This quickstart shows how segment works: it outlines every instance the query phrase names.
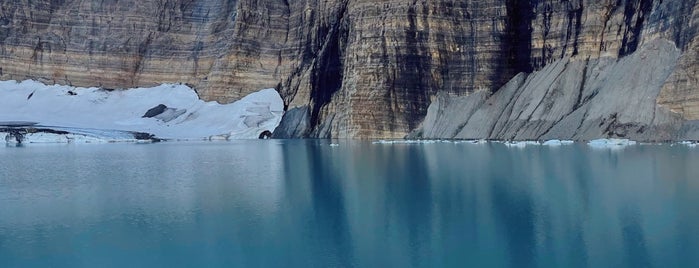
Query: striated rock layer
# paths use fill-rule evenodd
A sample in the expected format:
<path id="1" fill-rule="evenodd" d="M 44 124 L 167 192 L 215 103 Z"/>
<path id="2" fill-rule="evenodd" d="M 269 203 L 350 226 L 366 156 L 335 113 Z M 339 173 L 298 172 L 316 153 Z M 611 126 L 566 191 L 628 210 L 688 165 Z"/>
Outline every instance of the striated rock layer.
<path id="1" fill-rule="evenodd" d="M 326 137 L 401 138 L 419 127 L 428 114 L 429 105 L 448 107 L 450 115 L 463 116 L 478 112 L 477 101 L 462 104 L 459 99 L 488 100 L 504 94 L 519 81 L 554 81 L 536 77 L 558 74 L 569 77 L 566 90 L 588 87 L 586 77 L 572 75 L 577 71 L 595 73 L 594 69 L 635 71 L 623 64 L 646 44 L 665 49 L 671 46 L 678 51 L 663 56 L 664 63 L 644 62 L 662 69 L 662 75 L 651 72 L 655 88 L 642 91 L 627 84 L 619 84 L 627 74 L 617 71 L 599 87 L 609 89 L 609 99 L 626 94 L 648 98 L 673 120 L 686 121 L 699 120 L 699 39 L 699 2 L 695 0 L 387 0 L 161 0 L 145 1 L 123 0 L 82 1 L 76 0 L 19 0 L 0 2 L 0 80 L 34 78 L 49 83 L 116 88 L 141 87 L 164 83 L 183 82 L 195 87 L 203 99 L 230 102 L 261 88 L 276 87 L 289 111 L 275 137 Z M 534 127 L 531 118 L 511 119 L 502 131 L 501 137 L 535 136 L 563 113 L 549 118 L 542 118 L 542 126 Z M 457 127 L 441 134 L 479 133 L 484 126 Z M 515 92 L 526 94 L 543 94 L 542 89 L 517 85 Z M 546 96 L 547 103 L 555 99 L 553 106 L 568 109 L 572 101 Z M 532 96 L 530 101 L 517 96 L 519 102 L 535 102 L 540 97 Z M 660 127 L 647 133 L 658 133 L 671 130 Z M 616 105 L 618 100 L 609 100 L 598 105 Z M 462 106 L 445 105 L 452 100 Z M 555 86 L 541 82 L 543 88 Z M 656 40 L 667 40 L 662 46 Z M 431 131 L 422 127 L 424 135 Z M 589 135 L 576 132 L 581 138 Z"/>

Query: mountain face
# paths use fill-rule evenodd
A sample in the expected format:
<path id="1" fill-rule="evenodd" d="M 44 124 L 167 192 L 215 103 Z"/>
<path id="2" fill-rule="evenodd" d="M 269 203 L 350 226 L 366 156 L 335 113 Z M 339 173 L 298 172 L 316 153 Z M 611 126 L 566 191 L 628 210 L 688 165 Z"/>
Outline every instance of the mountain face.
<path id="1" fill-rule="evenodd" d="M 116 0 L 85 1 L 71 0 L 21 0 L 0 2 L 0 80 L 34 78 L 46 83 L 123 88 L 182 82 L 196 88 L 202 99 L 231 102 L 262 88 L 276 87 L 288 110 L 275 137 L 400 138 L 406 136 L 440 138 L 519 138 L 621 136 L 655 139 L 693 138 L 694 121 L 699 119 L 699 3 L 695 0 L 384 0 L 156 0 L 150 1 Z"/>

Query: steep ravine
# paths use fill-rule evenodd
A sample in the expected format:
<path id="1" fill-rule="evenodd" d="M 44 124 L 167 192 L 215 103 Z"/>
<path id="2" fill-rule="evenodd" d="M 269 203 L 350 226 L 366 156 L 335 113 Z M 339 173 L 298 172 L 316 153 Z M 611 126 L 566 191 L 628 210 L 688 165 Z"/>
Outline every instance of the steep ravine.
<path id="1" fill-rule="evenodd" d="M 83 1 L 77 0 L 19 0 L 0 2 L 0 80 L 34 79 L 50 84 L 112 88 L 146 87 L 164 83 L 185 83 L 195 88 L 203 99 L 229 103 L 259 89 L 275 87 L 283 98 L 287 112 L 280 128 L 273 134 L 277 137 L 402 138 L 419 128 L 432 108 L 444 104 L 447 95 L 456 99 L 480 96 L 491 99 L 519 79 L 530 80 L 561 68 L 561 75 L 570 76 L 570 88 L 589 88 L 596 80 L 568 74 L 579 70 L 593 76 L 596 68 L 615 70 L 642 47 L 662 39 L 675 45 L 678 58 L 669 70 L 662 69 L 665 78 L 656 89 L 636 93 L 653 99 L 667 116 L 683 121 L 699 120 L 699 39 L 699 2 L 658 0 L 385 0 L 162 0 L 146 1 L 124 0 Z M 535 114 L 494 124 L 488 135 L 511 138 L 571 134 L 552 129 L 539 133 L 552 122 L 559 126 L 571 116 L 590 118 L 582 115 L 561 113 L 541 121 Z M 532 88 L 526 91 L 514 90 L 519 96 L 513 108 L 538 104 L 569 109 L 572 101 L 558 99 L 552 92 Z M 626 75 L 620 71 L 599 84 L 600 88 L 611 88 Z M 660 139 L 677 134 L 644 129 L 643 135 Z M 471 135 L 486 127 L 467 123 L 461 137 Z M 583 133 L 576 130 L 580 138 L 606 134 L 592 131 Z M 468 116 L 472 111 L 454 108 L 453 115 Z M 605 121 L 614 126 L 627 119 L 616 117 Z M 599 105 L 616 105 L 616 99 Z M 469 122 L 481 118 L 475 112 Z M 583 104 L 574 110 L 587 110 Z M 508 106 L 508 102 L 493 104 Z"/>

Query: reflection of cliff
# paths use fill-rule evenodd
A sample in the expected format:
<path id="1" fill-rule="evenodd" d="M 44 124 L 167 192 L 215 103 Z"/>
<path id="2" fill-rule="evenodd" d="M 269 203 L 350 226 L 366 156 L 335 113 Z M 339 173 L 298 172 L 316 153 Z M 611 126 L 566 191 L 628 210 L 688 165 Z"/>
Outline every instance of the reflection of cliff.
<path id="1" fill-rule="evenodd" d="M 697 183 L 687 181 L 687 172 L 698 172 L 691 164 L 698 157 L 687 150 L 661 149 L 651 152 L 642 148 L 627 149 L 621 152 L 595 151 L 574 147 L 513 150 L 497 144 L 468 146 L 455 146 L 451 144 L 415 146 L 374 146 L 343 144 L 338 148 L 311 144 L 308 151 L 301 150 L 306 143 L 285 145 L 285 192 L 282 202 L 292 209 L 284 218 L 301 226 L 329 223 L 334 228 L 306 230 L 299 237 L 311 237 L 313 242 L 326 246 L 326 259 L 341 262 L 349 260 L 356 266 L 381 266 L 389 263 L 404 266 L 436 267 L 472 265 L 538 267 L 603 266 L 607 264 L 653 266 L 663 264 L 679 265 L 694 262 L 688 259 L 678 259 L 671 252 L 699 249 L 699 237 L 691 226 L 686 225 L 697 213 L 684 203 L 694 198 L 685 194 L 699 190 Z M 677 156 L 686 161 L 676 162 Z"/>
<path id="2" fill-rule="evenodd" d="M 522 1 L 504 0 L 460 0 L 456 1 L 396 0 L 379 2 L 364 0 L 309 0 L 293 1 L 271 0 L 204 0 L 112 1 L 90 2 L 69 0 L 53 1 L 3 1 L 0 5 L 0 79 L 38 78 L 43 82 L 112 88 L 146 86 L 169 82 L 190 83 L 205 99 L 229 102 L 261 88 L 276 87 L 290 109 L 301 108 L 308 116 L 301 117 L 308 126 L 295 134 L 316 137 L 401 137 L 418 127 L 426 114 L 432 98 L 440 93 L 464 96 L 476 91 L 495 92 L 518 73 L 539 70 L 558 60 L 573 57 L 573 61 L 595 60 L 601 56 L 617 58 L 632 54 L 651 40 L 662 38 L 673 42 L 681 52 L 679 63 L 662 87 L 658 102 L 681 118 L 699 120 L 699 94 L 697 90 L 697 27 L 699 8 L 697 1 L 621 0 Z"/>

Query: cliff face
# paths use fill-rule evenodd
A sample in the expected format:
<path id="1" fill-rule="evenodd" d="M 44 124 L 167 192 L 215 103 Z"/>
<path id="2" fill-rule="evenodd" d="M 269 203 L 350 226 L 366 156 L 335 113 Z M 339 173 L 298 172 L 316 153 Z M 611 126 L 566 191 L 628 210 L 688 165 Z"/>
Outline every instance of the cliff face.
<path id="1" fill-rule="evenodd" d="M 261 88 L 274 87 L 279 91 L 290 111 L 275 135 L 281 137 L 367 137 L 400 138 L 420 126 L 436 96 L 459 97 L 498 94 L 499 89 L 519 73 L 548 72 L 550 66 L 563 62 L 578 65 L 629 57 L 646 44 L 662 38 L 678 48 L 677 58 L 667 53 L 669 73 L 650 98 L 681 120 L 699 120 L 699 92 L 697 88 L 699 3 L 695 0 L 683 1 L 637 0 L 453 0 L 396 0 L 384 1 L 362 0 L 230 0 L 165 0 L 149 1 L 115 0 L 92 1 L 62 0 L 38 1 L 21 0 L 0 2 L 0 79 L 36 78 L 45 82 L 83 86 L 125 87 L 146 86 L 164 82 L 190 83 L 204 99 L 229 102 Z"/>

